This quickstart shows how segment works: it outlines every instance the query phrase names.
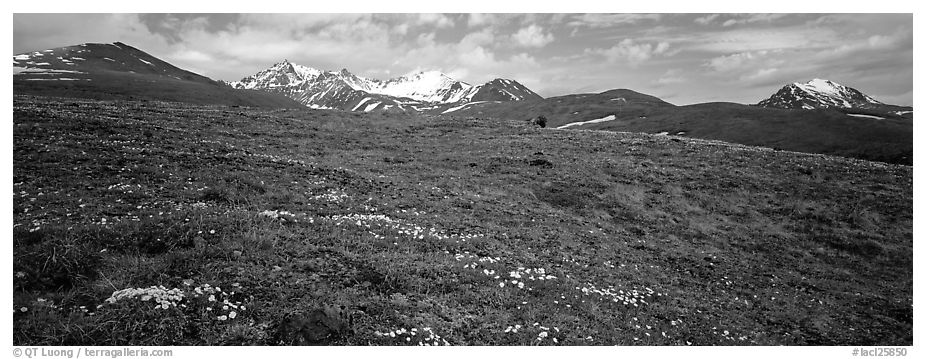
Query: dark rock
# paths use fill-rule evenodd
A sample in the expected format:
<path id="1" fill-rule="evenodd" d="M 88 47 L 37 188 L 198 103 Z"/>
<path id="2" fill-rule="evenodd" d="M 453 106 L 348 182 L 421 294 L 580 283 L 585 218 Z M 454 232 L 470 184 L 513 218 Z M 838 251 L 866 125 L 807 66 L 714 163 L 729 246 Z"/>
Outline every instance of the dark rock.
<path id="1" fill-rule="evenodd" d="M 534 159 L 529 161 L 529 165 L 532 166 L 538 166 L 546 168 L 552 168 L 553 164 L 549 161 L 545 159 Z"/>

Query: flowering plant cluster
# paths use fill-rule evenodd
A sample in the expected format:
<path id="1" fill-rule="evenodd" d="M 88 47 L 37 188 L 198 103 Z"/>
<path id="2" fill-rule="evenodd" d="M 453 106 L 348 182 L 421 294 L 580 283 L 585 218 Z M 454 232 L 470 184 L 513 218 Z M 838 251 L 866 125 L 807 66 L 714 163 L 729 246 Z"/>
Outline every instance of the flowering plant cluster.
<path id="1" fill-rule="evenodd" d="M 295 216 L 296 215 L 288 211 L 282 210 L 265 210 L 258 213 L 258 215 L 268 217 L 274 219 L 294 219 Z"/>
<path id="2" fill-rule="evenodd" d="M 163 286 L 153 286 L 146 288 L 128 288 L 115 291 L 106 301 L 106 303 L 115 303 L 121 300 L 138 298 L 141 301 L 145 302 L 152 301 L 157 304 L 153 307 L 166 310 L 176 306 L 184 297 L 183 291 L 177 288 L 168 289 Z"/>
<path id="3" fill-rule="evenodd" d="M 374 333 L 377 337 L 386 338 L 396 338 L 397 344 L 405 343 L 410 344 L 414 341 L 414 345 L 423 346 L 447 346 L 451 345 L 448 341 L 432 331 L 432 328 L 428 327 L 424 327 L 420 329 L 416 328 L 407 329 L 401 328 L 385 332 L 375 331 Z"/>
<path id="4" fill-rule="evenodd" d="M 188 280 L 184 282 L 184 288 L 176 288 L 168 289 L 163 286 L 153 286 L 146 288 L 128 288 L 115 291 L 103 304 L 112 304 L 134 300 L 141 302 L 153 302 L 157 304 L 152 308 L 163 310 L 174 308 L 179 309 L 186 314 L 198 314 L 202 317 L 219 321 L 232 320 L 239 316 L 239 312 L 247 309 L 240 301 L 229 300 L 236 292 L 225 292 L 220 287 L 212 286 L 207 283 L 198 286 L 194 286 L 192 281 Z M 102 309 L 105 305 L 99 305 L 97 309 Z"/>

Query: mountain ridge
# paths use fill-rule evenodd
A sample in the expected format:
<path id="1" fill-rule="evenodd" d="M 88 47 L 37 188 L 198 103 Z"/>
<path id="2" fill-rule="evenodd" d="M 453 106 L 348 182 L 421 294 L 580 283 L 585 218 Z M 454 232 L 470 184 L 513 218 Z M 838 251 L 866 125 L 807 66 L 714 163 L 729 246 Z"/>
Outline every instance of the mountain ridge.
<path id="1" fill-rule="evenodd" d="M 14 94 L 24 94 L 101 99 L 139 99 L 172 101 L 189 103 L 290 108 L 299 107 L 298 103 L 286 97 L 259 91 L 235 90 L 224 83 L 180 68 L 129 45 L 119 42 L 109 44 L 97 43 L 86 43 L 18 54 L 13 56 L 13 78 Z"/>
<path id="2" fill-rule="evenodd" d="M 324 71 L 290 62 L 284 59 L 267 69 L 228 84 L 234 88 L 261 90 L 283 94 L 311 108 L 339 109 L 349 111 L 400 110 L 426 111 L 430 110 L 445 111 L 449 106 L 482 101 L 517 101 L 543 99 L 537 94 L 515 80 L 498 78 L 483 84 L 474 86 L 462 81 L 458 81 L 439 71 L 419 71 L 384 80 L 360 77 L 343 68 L 338 71 Z"/>

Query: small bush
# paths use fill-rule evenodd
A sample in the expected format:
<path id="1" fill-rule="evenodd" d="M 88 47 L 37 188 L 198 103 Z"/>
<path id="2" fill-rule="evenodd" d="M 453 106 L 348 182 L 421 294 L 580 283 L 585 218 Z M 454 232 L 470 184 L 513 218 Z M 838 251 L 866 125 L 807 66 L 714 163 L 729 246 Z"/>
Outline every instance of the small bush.
<path id="1" fill-rule="evenodd" d="M 532 123 L 542 128 L 545 128 L 547 123 L 547 118 L 544 116 L 540 115 L 532 119 Z"/>

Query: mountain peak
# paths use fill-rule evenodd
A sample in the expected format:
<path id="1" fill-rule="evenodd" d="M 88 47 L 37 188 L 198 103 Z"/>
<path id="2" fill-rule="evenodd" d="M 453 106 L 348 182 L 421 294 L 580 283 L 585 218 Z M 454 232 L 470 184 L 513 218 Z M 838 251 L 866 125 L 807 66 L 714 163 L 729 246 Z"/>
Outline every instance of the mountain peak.
<path id="1" fill-rule="evenodd" d="M 287 60 L 288 59 L 283 59 L 283 60 L 278 62 L 274 64 L 271 68 L 284 68 L 292 66 L 292 63 Z"/>
<path id="2" fill-rule="evenodd" d="M 419 70 L 408 73 L 400 78 L 409 79 L 421 79 L 442 80 L 446 79 L 451 81 L 455 81 L 451 77 L 438 70 Z"/>
<path id="3" fill-rule="evenodd" d="M 815 78 L 804 83 L 796 82 L 783 87 L 771 97 L 759 102 L 758 106 L 791 109 L 849 108 L 871 108 L 884 104 L 857 90 L 826 79 Z"/>
<path id="4" fill-rule="evenodd" d="M 543 98 L 523 85 L 513 80 L 501 78 L 496 78 L 482 85 L 476 87 L 479 88 L 468 98 L 472 101 L 511 101 L 534 100 L 542 99 Z"/>

